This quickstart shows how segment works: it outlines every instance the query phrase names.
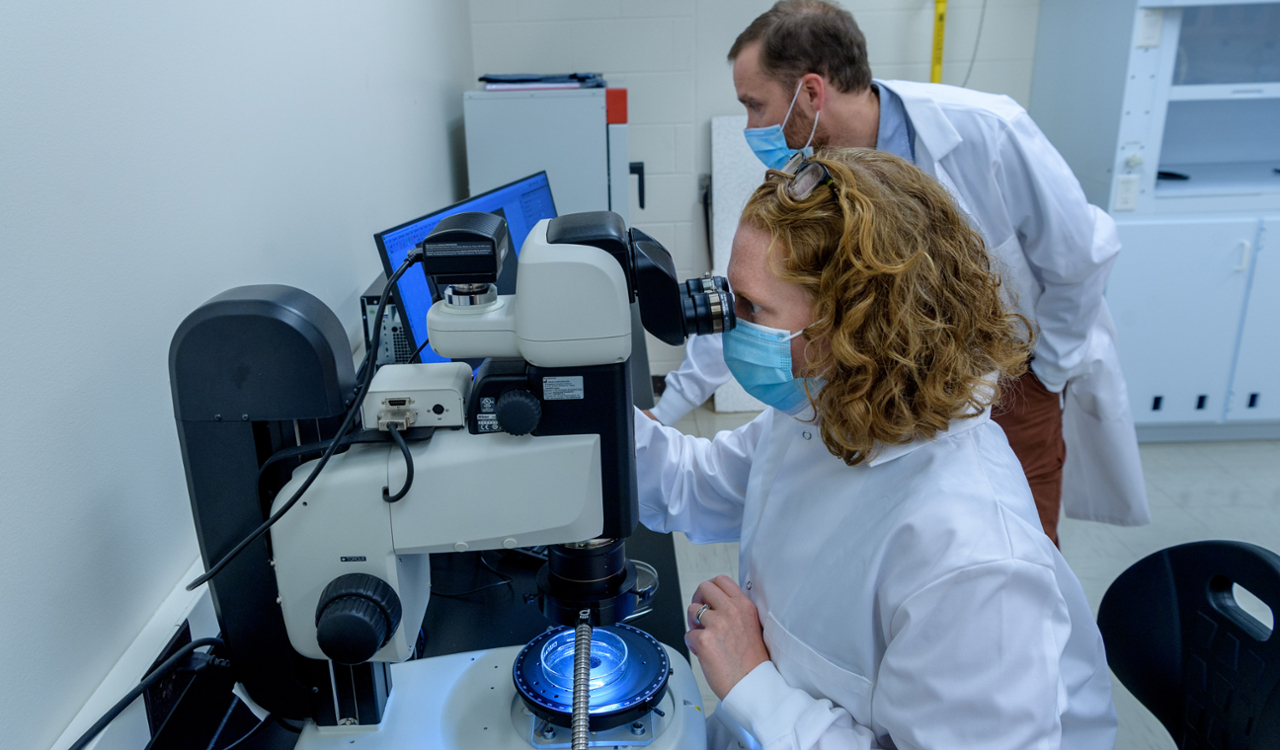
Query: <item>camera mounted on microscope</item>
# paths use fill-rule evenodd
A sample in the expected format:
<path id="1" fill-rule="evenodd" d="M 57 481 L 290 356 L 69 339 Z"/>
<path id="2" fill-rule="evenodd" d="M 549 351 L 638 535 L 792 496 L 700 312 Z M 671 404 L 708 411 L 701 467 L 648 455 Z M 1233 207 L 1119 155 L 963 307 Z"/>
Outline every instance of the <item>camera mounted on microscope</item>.
<path id="1" fill-rule="evenodd" d="M 423 273 L 443 287 L 446 305 L 463 307 L 490 303 L 496 300 L 496 284 L 511 246 L 509 232 L 505 219 L 491 213 L 465 212 L 447 217 L 440 221 L 427 238 L 417 246 L 421 249 Z"/>

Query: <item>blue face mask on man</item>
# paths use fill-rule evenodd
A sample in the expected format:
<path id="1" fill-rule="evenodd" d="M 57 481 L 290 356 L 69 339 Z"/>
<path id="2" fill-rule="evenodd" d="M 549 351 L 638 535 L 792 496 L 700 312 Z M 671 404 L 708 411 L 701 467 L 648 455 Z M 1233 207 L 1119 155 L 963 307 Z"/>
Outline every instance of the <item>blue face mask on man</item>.
<path id="1" fill-rule="evenodd" d="M 723 334 L 723 348 L 725 361 L 732 374 L 749 394 L 768 405 L 794 416 L 800 413 L 808 404 L 805 388 L 805 379 L 792 377 L 791 341 L 804 331 L 792 332 L 763 326 L 739 319 L 735 328 Z M 811 381 L 810 388 L 814 388 L 819 381 Z"/>
<path id="2" fill-rule="evenodd" d="M 770 169 L 781 169 L 797 150 L 788 146 L 783 130 L 795 105 L 803 83 L 799 83 L 797 87 L 791 103 L 782 123 L 778 125 L 745 129 L 744 134 L 750 148 L 765 166 Z M 808 140 L 803 148 L 798 150 L 804 152 L 807 157 L 813 155 L 812 142 L 821 110 L 815 113 L 813 126 Z"/>

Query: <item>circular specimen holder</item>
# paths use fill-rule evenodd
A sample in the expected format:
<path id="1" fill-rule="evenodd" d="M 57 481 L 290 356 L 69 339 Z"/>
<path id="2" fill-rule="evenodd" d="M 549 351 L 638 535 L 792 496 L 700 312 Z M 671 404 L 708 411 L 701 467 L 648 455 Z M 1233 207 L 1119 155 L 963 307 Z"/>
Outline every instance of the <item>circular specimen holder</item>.
<path id="1" fill-rule="evenodd" d="M 589 706 L 589 729 L 594 732 L 610 729 L 640 719 L 658 705 L 666 693 L 671 667 L 666 650 L 651 635 L 631 626 L 620 624 L 593 629 Z M 560 727 L 570 727 L 572 717 L 574 629 L 567 627 L 551 628 L 535 638 L 521 650 L 513 665 L 513 677 L 517 692 L 531 712 L 540 718 Z"/>

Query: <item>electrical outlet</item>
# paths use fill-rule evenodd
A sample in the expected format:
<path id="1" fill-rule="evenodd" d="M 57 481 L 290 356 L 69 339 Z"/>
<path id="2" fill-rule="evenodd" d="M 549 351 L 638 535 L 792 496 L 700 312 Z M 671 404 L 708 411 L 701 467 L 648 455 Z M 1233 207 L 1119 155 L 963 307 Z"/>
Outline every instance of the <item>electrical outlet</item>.
<path id="1" fill-rule="evenodd" d="M 1160 45 L 1163 25 L 1163 9 L 1142 9 L 1138 27 L 1137 48 L 1155 48 Z"/>
<path id="2" fill-rule="evenodd" d="M 175 669 L 170 671 L 144 693 L 149 727 L 152 737 L 156 735 L 174 709 L 186 688 L 195 676 L 191 673 Z M 184 621 L 164 650 L 147 670 L 148 674 L 182 648 L 192 641 L 189 622 Z"/>
<path id="3" fill-rule="evenodd" d="M 1132 211 L 1136 209 L 1139 191 L 1140 175 L 1125 174 L 1118 177 L 1113 206 L 1113 211 Z"/>

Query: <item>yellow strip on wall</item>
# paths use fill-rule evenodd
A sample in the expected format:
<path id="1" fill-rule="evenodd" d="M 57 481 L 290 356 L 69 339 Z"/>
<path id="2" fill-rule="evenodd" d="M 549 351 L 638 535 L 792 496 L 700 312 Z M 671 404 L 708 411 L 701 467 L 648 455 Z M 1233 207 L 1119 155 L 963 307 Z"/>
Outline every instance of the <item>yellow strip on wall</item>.
<path id="1" fill-rule="evenodd" d="M 948 0 L 935 0 L 935 11 L 930 80 L 934 83 L 941 83 L 945 28 L 946 6 Z"/>

